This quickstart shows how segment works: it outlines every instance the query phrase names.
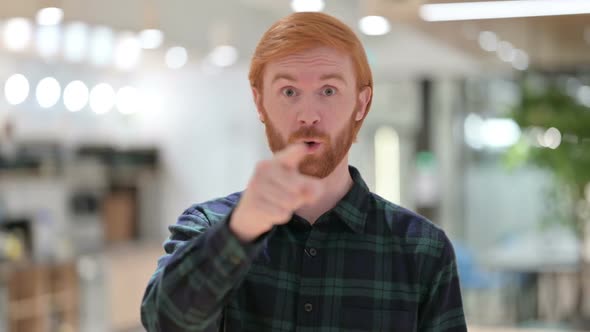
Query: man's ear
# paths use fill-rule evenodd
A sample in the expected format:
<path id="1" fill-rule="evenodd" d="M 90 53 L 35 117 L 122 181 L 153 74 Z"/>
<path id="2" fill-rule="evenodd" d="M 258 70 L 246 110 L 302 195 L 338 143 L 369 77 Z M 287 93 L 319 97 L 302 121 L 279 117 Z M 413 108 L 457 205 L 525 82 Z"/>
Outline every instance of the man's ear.
<path id="1" fill-rule="evenodd" d="M 258 89 L 254 87 L 251 87 L 254 101 L 257 111 L 259 119 L 263 124 L 265 122 L 264 111 L 263 113 L 262 95 Z"/>
<path id="2" fill-rule="evenodd" d="M 366 114 L 367 109 L 367 105 L 368 105 L 372 97 L 372 91 L 371 87 L 367 86 L 366 86 L 359 92 L 358 99 L 358 106 L 359 106 L 356 112 L 355 120 L 358 121 L 362 120 Z"/>

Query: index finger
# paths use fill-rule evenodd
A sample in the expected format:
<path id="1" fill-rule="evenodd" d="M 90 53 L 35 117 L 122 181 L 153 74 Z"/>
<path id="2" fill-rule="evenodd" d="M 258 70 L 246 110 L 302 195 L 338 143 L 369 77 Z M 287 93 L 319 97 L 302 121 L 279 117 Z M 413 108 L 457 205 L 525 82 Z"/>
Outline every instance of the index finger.
<path id="1" fill-rule="evenodd" d="M 299 164 L 303 158 L 306 154 L 307 148 L 304 143 L 293 144 L 288 146 L 284 149 L 280 151 L 275 155 L 275 159 L 282 165 L 290 169 L 297 169 Z"/>

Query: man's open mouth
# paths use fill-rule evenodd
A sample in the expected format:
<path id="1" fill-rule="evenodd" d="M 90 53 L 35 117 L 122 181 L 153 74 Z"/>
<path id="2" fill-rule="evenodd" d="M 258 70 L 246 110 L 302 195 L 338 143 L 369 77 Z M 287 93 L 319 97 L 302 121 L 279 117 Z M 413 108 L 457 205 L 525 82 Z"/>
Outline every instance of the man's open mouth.
<path id="1" fill-rule="evenodd" d="M 320 147 L 322 143 L 321 141 L 311 140 L 303 140 L 302 142 L 306 145 L 308 153 L 312 153 L 318 150 Z"/>

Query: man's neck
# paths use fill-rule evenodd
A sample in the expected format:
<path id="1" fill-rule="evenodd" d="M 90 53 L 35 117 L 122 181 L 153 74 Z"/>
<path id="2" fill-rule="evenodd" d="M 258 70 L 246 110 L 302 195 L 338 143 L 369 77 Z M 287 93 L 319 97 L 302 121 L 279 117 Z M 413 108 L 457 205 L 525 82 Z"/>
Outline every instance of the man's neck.
<path id="1" fill-rule="evenodd" d="M 348 169 L 348 156 L 345 156 L 338 166 L 334 170 L 332 173 L 325 178 L 321 180 L 323 185 L 324 191 L 321 197 L 316 204 L 303 206 L 294 213 L 302 217 L 312 224 L 323 214 L 336 206 L 339 201 L 346 195 L 352 186 L 353 182 Z"/>

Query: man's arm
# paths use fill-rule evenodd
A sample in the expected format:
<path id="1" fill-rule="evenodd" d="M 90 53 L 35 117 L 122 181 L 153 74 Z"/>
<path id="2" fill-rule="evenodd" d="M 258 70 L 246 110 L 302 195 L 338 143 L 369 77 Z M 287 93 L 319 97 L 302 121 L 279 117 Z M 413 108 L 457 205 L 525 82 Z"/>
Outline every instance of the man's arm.
<path id="1" fill-rule="evenodd" d="M 149 332 L 160 331 L 172 332 L 177 331 L 216 331 L 222 309 L 232 289 L 241 279 L 254 257 L 261 247 L 262 237 L 253 243 L 247 244 L 239 240 L 230 229 L 228 224 L 230 217 L 213 225 L 195 208 L 190 208 L 181 215 L 175 225 L 169 227 L 172 236 L 163 244 L 166 254 L 159 259 L 157 269 L 149 281 L 141 306 L 141 319 L 144 326 Z"/>
<path id="2" fill-rule="evenodd" d="M 141 307 L 142 322 L 148 331 L 209 331 L 215 329 L 221 312 L 230 292 L 237 284 L 262 246 L 263 239 L 270 233 L 274 226 L 287 223 L 296 209 L 305 204 L 316 203 L 324 189 L 319 179 L 299 174 L 297 166 L 307 153 L 307 146 L 302 143 L 290 146 L 279 152 L 271 159 L 257 163 L 254 173 L 234 209 L 225 219 L 212 225 L 201 211 L 196 208 L 188 209 L 170 229 L 172 235 L 164 246 L 167 254 L 159 260 L 157 270 L 149 282 Z"/>
<path id="3" fill-rule="evenodd" d="M 441 232 L 443 245 L 441 249 L 441 257 L 436 260 L 434 269 L 433 278 L 429 280 L 430 286 L 424 300 L 420 306 L 419 319 L 419 332 L 439 332 L 443 331 L 448 332 L 463 332 L 467 330 L 462 303 L 460 287 L 454 250 L 450 241 L 445 234 Z"/>

